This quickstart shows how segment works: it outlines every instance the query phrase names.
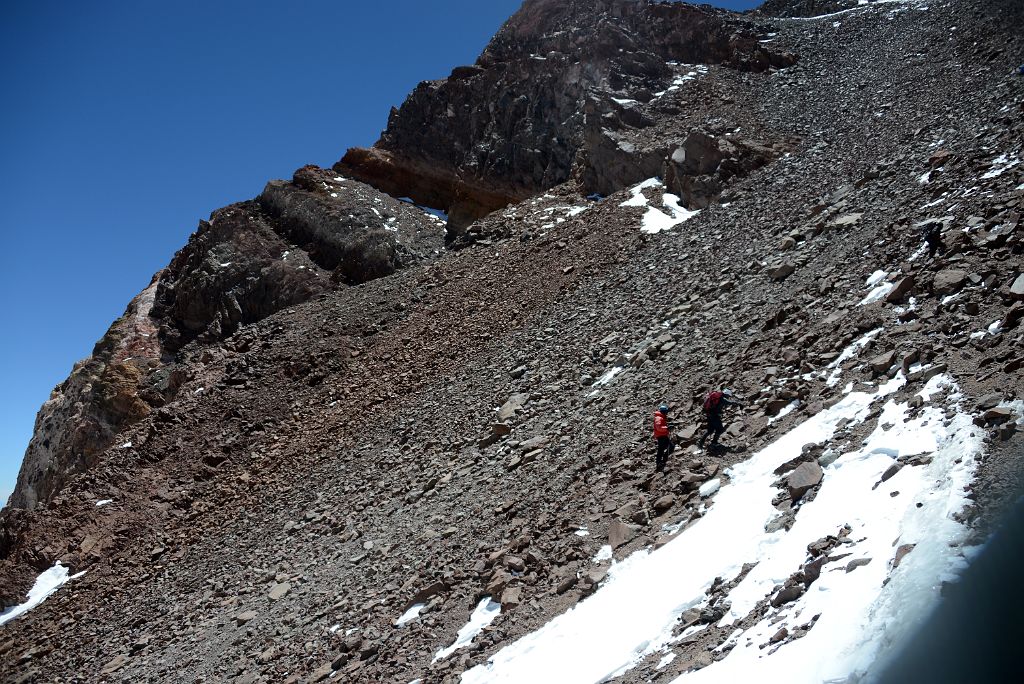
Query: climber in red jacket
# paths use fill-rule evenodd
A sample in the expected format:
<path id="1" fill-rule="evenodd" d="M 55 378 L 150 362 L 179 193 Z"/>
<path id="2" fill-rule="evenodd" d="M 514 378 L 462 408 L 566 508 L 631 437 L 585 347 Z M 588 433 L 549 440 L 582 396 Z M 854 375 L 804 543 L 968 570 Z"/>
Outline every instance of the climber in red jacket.
<path id="1" fill-rule="evenodd" d="M 656 464 L 656 471 L 660 472 L 664 470 L 668 457 L 674 449 L 675 446 L 670 437 L 670 427 L 668 421 L 668 415 L 669 409 L 668 405 L 663 403 L 658 408 L 654 415 L 654 437 L 657 443 Z"/>

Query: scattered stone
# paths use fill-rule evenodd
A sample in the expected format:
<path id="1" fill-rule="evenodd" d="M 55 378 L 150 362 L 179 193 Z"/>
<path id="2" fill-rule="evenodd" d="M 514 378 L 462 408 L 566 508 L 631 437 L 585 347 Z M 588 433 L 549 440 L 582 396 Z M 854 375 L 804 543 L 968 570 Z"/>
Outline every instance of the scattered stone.
<path id="1" fill-rule="evenodd" d="M 782 588 L 771 600 L 771 606 L 777 607 L 793 601 L 802 596 L 805 591 L 804 585 L 798 584 L 790 584 Z"/>
<path id="2" fill-rule="evenodd" d="M 237 626 L 242 626 L 257 617 L 258 612 L 251 610 L 238 614 L 234 619 Z"/>
<path id="3" fill-rule="evenodd" d="M 288 594 L 291 589 L 291 584 L 287 582 L 275 583 L 271 589 L 268 596 L 271 601 L 275 601 L 279 600 Z"/>
<path id="4" fill-rule="evenodd" d="M 941 296 L 954 294 L 960 291 L 966 285 L 968 278 L 968 272 L 961 270 L 943 270 L 936 274 L 933 283 L 933 290 L 936 295 Z"/>
<path id="5" fill-rule="evenodd" d="M 854 559 L 848 563 L 845 570 L 847 573 L 851 572 L 856 569 L 867 565 L 871 562 L 872 558 L 862 558 L 858 559 Z"/>
<path id="6" fill-rule="evenodd" d="M 797 501 L 805 494 L 818 485 L 822 481 L 823 473 L 821 466 L 816 462 L 804 462 L 793 471 L 788 477 L 786 481 L 789 494 L 792 501 Z"/>
<path id="7" fill-rule="evenodd" d="M 615 518 L 609 525 L 608 530 L 608 540 L 613 549 L 617 548 L 630 541 L 635 538 L 640 528 L 633 525 L 629 525 Z"/>

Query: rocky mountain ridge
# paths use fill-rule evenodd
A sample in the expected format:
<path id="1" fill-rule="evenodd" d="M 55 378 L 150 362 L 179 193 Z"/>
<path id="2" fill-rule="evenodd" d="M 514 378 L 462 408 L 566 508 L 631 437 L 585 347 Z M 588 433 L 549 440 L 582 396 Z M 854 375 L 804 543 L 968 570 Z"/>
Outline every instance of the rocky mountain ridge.
<path id="1" fill-rule="evenodd" d="M 715 64 L 750 73 L 791 65 L 796 57 L 759 41 L 757 26 L 735 14 L 681 3 L 651 3 L 628 0 L 577 1 L 529 0 L 499 31 L 473 66 L 457 67 L 447 79 L 421 83 L 400 108 L 391 111 L 386 129 L 374 147 L 350 149 L 334 169 L 395 196 L 404 196 L 448 212 L 450 229 L 457 231 L 486 214 L 576 178 L 584 194 L 606 194 L 659 173 L 670 150 L 637 148 L 626 136 L 656 125 L 658 117 L 645 116 L 636 105 L 658 99 L 690 76 L 685 64 Z M 708 176 L 729 153 L 716 152 L 714 162 L 704 153 L 688 165 L 676 163 L 671 188 L 682 187 L 686 178 Z M 754 165 L 764 164 L 766 149 L 758 146 Z M 739 164 L 723 176 L 730 177 L 751 164 Z M 702 197 L 704 205 L 717 194 L 707 188 Z M 741 146 L 729 152 L 747 152 Z"/>
<path id="2" fill-rule="evenodd" d="M 99 359 L 174 358 L 165 382 L 174 396 L 149 402 L 149 412 L 121 423 L 88 471 L 67 475 L 60 492 L 38 511 L 5 510 L 0 531 L 1 570 L 13 604 L 32 576 L 57 560 L 88 573 L 0 633 L 5 680 L 156 681 L 173 675 L 206 681 L 322 681 L 333 673 L 347 681 L 450 681 L 596 590 L 609 564 L 590 562 L 603 544 L 613 545 L 615 559 L 668 540 L 665 526 L 685 525 L 702 515 L 699 486 L 842 396 L 843 387 L 826 382 L 832 364 L 861 389 L 901 373 L 908 376 L 905 400 L 936 372 L 955 376 L 990 443 L 977 479 L 972 519 L 992 515 L 1020 478 L 1017 417 L 997 404 L 1020 397 L 1021 241 L 1024 86 L 1006 66 L 1021 50 L 1019 6 L 976 0 L 964 4 L 878 3 L 835 20 L 763 19 L 758 33 L 800 59 L 783 70 L 755 74 L 716 64 L 669 68 L 694 75 L 648 103 L 626 90 L 624 110 L 655 123 L 628 132 L 635 150 L 662 149 L 662 170 L 703 123 L 707 149 L 728 150 L 749 134 L 785 144 L 731 181 L 722 201 L 660 233 L 641 232 L 651 211 L 678 220 L 671 180 L 615 187 L 601 201 L 584 199 L 587 186 L 577 177 L 480 219 L 459 235 L 469 248 L 437 256 L 444 235 L 430 215 L 326 170 L 300 169 L 289 189 L 273 182 L 258 200 L 217 211 L 106 338 Z M 727 382 L 750 399 L 724 439 L 733 449 L 716 455 L 692 449 L 704 389 Z M 709 626 L 700 639 L 679 644 L 670 667 L 643 660 L 622 680 L 660 679 L 710 664 L 732 629 Z M 650 407 L 670 398 L 684 446 L 664 476 L 654 476 L 647 432 Z M 470 648 L 433 663 L 483 595 L 500 601 L 503 613 Z M 943 227 L 949 254 L 931 260 L 920 250 L 919 225 L 930 220 Z M 366 259 L 331 241 L 351 211 Z M 811 464 L 823 449 L 859 443 L 861 426 L 793 458 Z M 399 225 L 398 245 L 358 231 L 378 219 Z M 716 606 L 727 587 L 717 585 L 698 621 L 716 623 Z M 397 617 L 417 603 L 425 604 L 418 620 L 395 628 Z M 840 352 L 871 332 L 869 340 L 847 359 Z M 957 81 L 935 65 L 959 65 Z"/>

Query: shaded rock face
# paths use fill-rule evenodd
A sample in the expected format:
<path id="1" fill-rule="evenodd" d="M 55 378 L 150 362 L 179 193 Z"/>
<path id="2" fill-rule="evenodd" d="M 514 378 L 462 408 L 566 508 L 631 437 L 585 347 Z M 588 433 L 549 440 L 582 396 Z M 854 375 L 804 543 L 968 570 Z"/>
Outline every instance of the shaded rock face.
<path id="1" fill-rule="evenodd" d="M 190 238 L 187 246 L 176 254 L 160 280 L 153 316 L 161 321 L 160 336 L 170 351 L 176 350 L 195 339 L 207 343 L 229 336 L 242 325 L 260 319 L 273 312 L 302 301 L 330 287 L 329 274 L 318 268 L 302 250 L 289 253 L 289 245 L 274 230 L 256 202 L 244 202 L 215 211 Z"/>
<path id="2" fill-rule="evenodd" d="M 214 212 L 175 257 L 161 278 L 153 316 L 161 321 L 161 340 L 173 352 L 194 339 L 206 344 L 227 337 L 243 325 L 255 322 L 277 311 L 295 305 L 338 285 L 353 285 L 371 280 L 435 255 L 443 245 L 443 226 L 438 219 L 411 205 L 396 200 L 366 186 L 312 165 L 298 170 L 291 181 L 271 181 L 256 200 L 233 205 Z"/>
<path id="3" fill-rule="evenodd" d="M 351 285 L 387 275 L 430 256 L 442 247 L 443 226 L 440 220 L 407 203 L 397 201 L 361 184 L 343 180 L 334 173 L 314 166 L 308 166 L 296 171 L 292 182 L 270 181 L 258 199 L 260 205 L 275 221 L 277 231 L 307 251 L 311 260 L 321 268 L 330 271 L 335 281 Z"/>
<path id="4" fill-rule="evenodd" d="M 136 298 L 96 345 L 91 356 L 80 363 L 40 409 L 10 505 L 19 508 L 34 508 L 50 501 L 73 475 L 92 468 L 108 449 L 115 448 L 117 434 L 173 399 L 184 374 L 175 357 L 191 342 L 201 346 L 216 344 L 245 326 L 329 290 L 374 279 L 435 256 L 443 246 L 444 222 L 412 205 L 398 201 L 360 183 L 338 179 L 335 173 L 309 166 L 297 171 L 292 181 L 271 181 L 258 199 L 231 205 L 214 212 L 208 221 L 202 221 L 188 243 Z"/>
<path id="5" fill-rule="evenodd" d="M 735 69 L 758 72 L 794 63 L 793 55 L 774 52 L 759 43 L 754 26 L 728 13 L 686 5 L 614 0 L 599 2 L 536 0 L 527 3 L 502 28 L 473 66 L 459 67 L 446 79 L 421 83 L 400 108 L 392 110 L 385 133 L 372 149 L 351 149 L 334 168 L 338 172 L 368 183 L 394 196 L 408 196 L 421 203 L 449 211 L 449 226 L 457 231 L 483 215 L 568 180 L 575 173 L 585 193 L 608 194 L 638 180 L 660 174 L 672 148 L 641 149 L 617 139 L 614 131 L 649 127 L 654 121 L 622 102 L 648 102 L 672 86 L 676 71 L 669 62 L 723 65 Z"/>

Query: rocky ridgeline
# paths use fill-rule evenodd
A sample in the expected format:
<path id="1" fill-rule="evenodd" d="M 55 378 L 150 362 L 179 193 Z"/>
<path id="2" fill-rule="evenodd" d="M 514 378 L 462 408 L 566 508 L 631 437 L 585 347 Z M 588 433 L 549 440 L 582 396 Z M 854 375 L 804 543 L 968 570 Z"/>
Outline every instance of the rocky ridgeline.
<path id="1" fill-rule="evenodd" d="M 683 108 L 696 107 L 681 117 L 679 103 L 663 96 L 693 77 L 687 64 L 714 65 L 743 72 L 760 72 L 794 63 L 796 56 L 759 41 L 758 27 L 734 14 L 680 3 L 656 3 L 615 0 L 589 1 L 531 0 L 503 26 L 474 65 L 456 68 L 447 79 L 421 83 L 400 108 L 392 110 L 386 130 L 374 147 L 350 149 L 334 169 L 396 196 L 408 196 L 423 204 L 447 211 L 453 236 L 484 215 L 577 177 L 583 194 L 607 194 L 654 175 L 661 175 L 685 197 L 697 196 L 704 205 L 721 191 L 721 183 L 763 164 L 780 153 L 768 141 L 736 142 L 721 148 L 704 137 L 701 98 L 688 97 Z M 694 131 L 695 138 L 680 151 L 666 140 L 644 133 L 669 115 L 680 129 Z"/>
<path id="2" fill-rule="evenodd" d="M 292 197 L 272 184 L 258 201 L 227 208 L 221 238 L 214 219 L 172 264 L 174 296 L 153 294 L 164 312 L 151 321 L 161 345 L 176 345 L 174 397 L 123 427 L 92 468 L 72 476 L 45 508 L 3 512 L 3 586 L 20 586 L 56 559 L 87 573 L 0 631 L 0 660 L 6 680 L 155 681 L 172 677 L 197 681 L 448 681 L 599 588 L 612 559 L 658 545 L 702 514 L 702 486 L 727 479 L 726 468 L 841 398 L 847 382 L 866 392 L 901 372 L 909 381 L 894 397 L 908 402 L 935 373 L 952 374 L 988 443 L 967 516 L 980 529 L 1020 481 L 1018 417 L 999 403 L 1020 398 L 1024 168 L 1024 82 L 1009 69 L 1024 49 L 1017 3 L 974 0 L 946 4 L 885 3 L 821 20 L 759 18 L 758 36 L 800 60 L 783 70 L 755 73 L 712 64 L 664 94 L 654 125 L 630 132 L 639 147 L 677 150 L 689 136 L 692 111 L 715 113 L 721 120 L 704 132 L 719 148 L 744 133 L 784 142 L 789 151 L 730 179 L 727 194 L 684 223 L 651 236 L 638 230 L 649 210 L 672 211 L 664 186 L 620 190 L 597 202 L 577 177 L 491 214 L 469 227 L 467 249 L 413 262 L 405 252 L 425 255 L 442 232 L 412 207 L 316 168 L 297 173 Z M 230 248 L 277 239 L 301 258 L 289 283 L 324 283 L 316 295 L 253 320 L 231 312 L 255 310 L 244 288 L 214 285 Z M 401 265 L 389 275 L 346 287 L 345 252 L 304 222 L 344 221 L 374 209 L 398 223 Z M 706 609 L 684 613 L 679 626 L 709 625 L 673 646 L 677 658 L 661 670 L 655 657 L 623 675 L 622 681 L 665 680 L 723 657 L 735 625 L 717 627 L 735 579 L 711 586 Z M 829 443 L 808 445 L 778 472 L 780 527 L 817 491 L 823 462 L 860 442 L 878 419 L 878 408 L 861 426 L 840 426 Z M 748 400 L 724 438 L 729 449 L 714 455 L 691 448 L 706 387 L 730 384 Z M 814 585 L 824 559 L 840 555 L 847 536 L 841 528 L 808 548 L 809 560 L 740 622 L 749 625 Z M 654 475 L 649 412 L 669 398 L 683 444 L 664 475 Z M 503 612 L 471 646 L 433 663 L 485 595 L 501 603 Z M 949 251 L 934 260 L 921 251 L 920 225 L 937 221 Z M 812 621 L 779 629 L 768 649 L 813 630 Z M 191 289 L 216 304 L 201 309 L 174 303 Z M 245 268 L 254 275 L 292 258 L 277 256 Z M 397 628 L 398 617 L 420 603 L 419 617 Z M 941 408 L 953 399 L 941 392 L 926 401 Z M 916 468 L 921 460 L 902 459 L 893 468 Z M 249 225 L 273 228 L 244 238 Z"/>

